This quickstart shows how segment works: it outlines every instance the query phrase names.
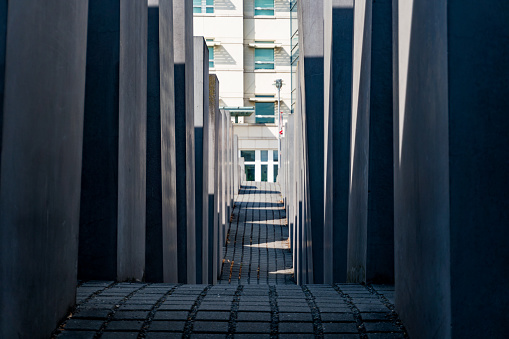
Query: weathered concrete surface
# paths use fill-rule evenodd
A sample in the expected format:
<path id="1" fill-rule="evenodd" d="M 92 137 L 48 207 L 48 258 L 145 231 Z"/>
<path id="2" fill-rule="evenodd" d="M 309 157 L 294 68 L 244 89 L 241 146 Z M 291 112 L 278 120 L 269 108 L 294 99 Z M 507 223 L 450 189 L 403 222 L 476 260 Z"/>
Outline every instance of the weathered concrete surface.
<path id="1" fill-rule="evenodd" d="M 5 2 L 1 3 L 0 25 L 8 18 L 7 39 L 5 60 L 5 91 L 3 97 L 3 124 L 0 197 L 0 338 L 47 338 L 75 304 L 77 270 L 79 211 L 86 59 L 86 45 L 88 1 L 70 0 L 40 4 L 34 1 L 10 1 L 7 16 Z"/>
<path id="2" fill-rule="evenodd" d="M 395 149 L 395 230 L 396 306 L 412 338 L 440 337 L 445 338 L 486 337 L 503 338 L 508 332 L 500 325 L 508 322 L 509 295 L 499 287 L 508 281 L 509 256 L 506 247 L 509 200 L 507 192 L 507 160 L 509 119 L 505 113 L 509 109 L 507 44 L 503 43 L 509 35 L 509 2 L 496 1 L 487 6 L 479 6 L 475 1 L 445 1 L 435 4 L 415 0 L 398 2 L 394 12 L 397 19 L 395 27 L 397 38 L 395 65 L 397 69 L 398 108 L 395 112 L 394 127 Z"/>
<path id="3" fill-rule="evenodd" d="M 196 246 L 195 233 L 196 229 L 195 212 L 195 196 L 194 113 L 194 77 L 193 34 L 193 14 L 192 1 L 173 1 L 174 46 L 175 78 L 175 108 L 176 150 L 176 172 L 177 229 L 178 259 L 178 280 L 182 283 L 196 283 Z"/>
<path id="4" fill-rule="evenodd" d="M 175 183 L 175 127 L 173 41 L 173 6 L 171 0 L 149 0 L 148 5 L 148 67 L 147 110 L 147 191 L 146 268 L 145 275 L 146 281 L 159 282 L 177 282 L 177 244 Z"/>
<path id="5" fill-rule="evenodd" d="M 219 203 L 218 174 L 218 165 L 219 161 L 218 156 L 219 152 L 218 148 L 217 133 L 219 114 L 219 82 L 216 75 L 209 75 L 209 127 L 208 150 L 208 226 L 209 240 L 207 253 L 208 257 L 208 266 L 209 274 L 207 283 L 217 284 L 218 272 L 218 268 L 223 255 L 219 251 L 219 239 L 218 232 L 219 216 L 220 216 L 218 207 Z"/>
<path id="6" fill-rule="evenodd" d="M 323 0 L 319 0 L 311 2 L 298 2 L 300 60 L 299 65 L 301 73 L 300 85 L 302 93 L 302 111 L 304 124 L 303 128 L 305 169 L 304 173 L 306 194 L 310 194 L 305 201 L 305 209 L 309 217 L 304 228 L 305 234 L 309 234 L 308 243 L 311 247 L 307 269 L 307 283 L 323 283 L 324 272 L 323 270 L 324 190 L 324 103 L 323 90 L 324 86 L 323 39 Z"/>
<path id="7" fill-rule="evenodd" d="M 118 244 L 117 279 L 121 281 L 126 280 L 142 280 L 144 276 L 145 260 L 146 186 L 146 172 L 147 80 L 147 0 L 133 0 L 128 2 L 121 2 L 120 13 L 120 36 L 119 113 L 119 166 L 118 233 L 117 238 Z"/>
<path id="8" fill-rule="evenodd" d="M 325 203 L 324 224 L 324 283 L 330 283 L 346 282 L 347 262 L 348 214 L 350 142 L 352 90 L 353 44 L 354 0 L 325 0 L 324 5 L 324 79 L 325 147 L 324 151 L 325 159 L 325 171 L 324 194 Z"/>
<path id="9" fill-rule="evenodd" d="M 194 37 L 194 125 L 195 147 L 195 173 L 196 177 L 195 184 L 195 204 L 196 208 L 195 212 L 196 224 L 196 283 L 208 283 L 209 279 L 208 264 L 209 257 L 208 252 L 208 244 L 211 238 L 209 234 L 208 208 L 209 208 L 208 198 L 209 140 L 209 68 L 209 55 L 208 48 L 203 37 Z"/>
<path id="10" fill-rule="evenodd" d="M 392 0 L 383 0 L 374 2 L 364 0 L 355 2 L 355 11 L 352 120 L 351 135 L 349 204 L 348 219 L 348 257 L 347 278 L 349 282 L 363 282 L 392 283 L 394 274 L 393 239 L 393 184 L 392 139 L 391 129 L 393 116 L 392 101 L 392 26 L 391 22 Z"/>
<path id="11" fill-rule="evenodd" d="M 0 160 L 1 162 L 2 144 L 3 115 L 4 90 L 5 88 L 5 65 L 6 49 L 7 27 L 7 0 L 1 0 L 0 3 Z M 1 165 L 0 170 L 1 172 Z"/>
<path id="12" fill-rule="evenodd" d="M 87 51 L 87 72 L 83 152 L 83 169 L 80 220 L 80 241 L 79 278 L 84 279 L 143 279 L 145 260 L 145 221 L 146 157 L 147 39 L 147 2 L 140 0 L 124 3 L 117 0 L 103 1 L 91 0 L 90 5 Z"/>
<path id="13" fill-rule="evenodd" d="M 120 0 L 90 0 L 89 5 L 87 45 L 87 59 L 83 146 L 83 160 L 81 190 L 78 275 L 80 279 L 116 280 L 117 274 L 118 171 L 119 99 L 120 17 Z"/>

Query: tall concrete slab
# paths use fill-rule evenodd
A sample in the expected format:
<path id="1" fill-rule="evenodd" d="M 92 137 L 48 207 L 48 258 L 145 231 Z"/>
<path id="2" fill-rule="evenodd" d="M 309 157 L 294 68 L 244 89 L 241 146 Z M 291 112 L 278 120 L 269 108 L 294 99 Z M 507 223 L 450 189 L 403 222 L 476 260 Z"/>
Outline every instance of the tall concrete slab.
<path id="1" fill-rule="evenodd" d="M 80 222 L 79 277 L 83 279 L 95 279 L 142 280 L 144 275 L 145 254 L 146 168 L 145 158 L 146 154 L 147 40 L 147 1 L 138 0 L 127 3 L 116 0 L 103 1 L 91 0 L 90 5 L 87 50 L 87 80 L 86 84 L 82 182 Z"/>
<path id="2" fill-rule="evenodd" d="M 7 27 L 7 15 L 8 5 L 7 0 L 2 0 L 0 3 L 0 160 L 1 158 L 2 146 L 3 112 L 4 93 L 5 87 L 5 65 L 6 49 Z"/>
<path id="3" fill-rule="evenodd" d="M 208 48 L 203 37 L 194 37 L 194 125 L 195 147 L 195 173 L 196 177 L 195 184 L 196 227 L 196 283 L 209 283 L 208 244 L 211 238 L 209 234 L 208 208 L 209 208 L 208 196 L 209 144 L 210 139 L 209 118 L 209 53 Z"/>
<path id="4" fill-rule="evenodd" d="M 120 14 L 120 41 L 125 43 L 120 43 L 119 106 L 119 162 L 118 229 L 117 242 L 118 246 L 117 275 L 117 280 L 142 280 L 144 276 L 145 266 L 146 180 L 146 139 L 147 113 L 147 0 L 136 0 L 127 2 L 121 1 Z"/>
<path id="5" fill-rule="evenodd" d="M 353 44 L 354 0 L 325 0 L 324 5 L 324 95 L 325 129 L 324 153 L 325 157 L 324 208 L 324 282 L 328 284 L 346 282 L 347 262 L 348 227 L 348 208 L 350 160 L 350 138 L 352 99 L 353 58 Z"/>
<path id="6" fill-rule="evenodd" d="M 239 166 L 238 145 L 238 135 L 235 134 L 233 137 L 233 148 L 232 152 L 233 156 L 233 167 L 234 171 L 233 175 L 234 187 L 234 194 L 235 196 L 238 192 L 240 188 L 240 176 Z"/>
<path id="7" fill-rule="evenodd" d="M 208 225 L 209 240 L 207 253 L 208 257 L 208 270 L 209 274 L 207 283 L 213 284 L 217 283 L 219 262 L 222 258 L 219 252 L 219 238 L 218 234 L 219 214 L 218 203 L 219 205 L 218 172 L 218 158 L 219 152 L 218 148 L 217 133 L 219 114 L 219 82 L 216 75 L 209 75 L 209 127 L 208 150 Z"/>
<path id="8" fill-rule="evenodd" d="M 119 98 L 120 19 L 120 0 L 90 0 L 89 4 L 85 101 L 81 195 L 80 216 L 78 278 L 82 279 L 115 280 L 117 276 L 117 244 L 118 198 Z"/>
<path id="9" fill-rule="evenodd" d="M 347 278 L 348 282 L 393 283 L 394 279 L 393 200 L 393 183 L 392 136 L 391 129 L 393 116 L 392 101 L 392 26 L 391 22 L 392 0 L 370 1 L 358 0 L 355 4 L 355 11 L 352 114 L 351 136 L 349 204 L 348 217 L 348 259 Z"/>
<path id="10" fill-rule="evenodd" d="M 176 147 L 176 181 L 178 260 L 178 272 L 179 282 L 192 284 L 196 282 L 196 246 L 195 233 L 196 229 L 195 212 L 195 159 L 194 150 L 195 146 L 194 127 L 194 81 L 193 30 L 193 8 L 191 1 L 175 0 L 173 4 L 174 45 L 175 109 Z"/>
<path id="11" fill-rule="evenodd" d="M 9 1 L 7 16 L 5 2 L 2 2 L 0 21 L 7 19 L 7 37 L 5 47 L 5 85 L 3 97 L 3 124 L 0 196 L 0 338 L 48 338 L 59 322 L 66 317 L 75 304 L 76 291 L 81 164 L 85 83 L 88 1 L 74 0 L 44 3 L 28 1 Z"/>
<path id="12" fill-rule="evenodd" d="M 172 0 L 148 0 L 148 60 L 147 107 L 147 182 L 146 241 L 145 280 L 151 282 L 178 282 L 177 255 L 176 202 L 175 137 L 175 123 L 173 41 L 173 9 Z"/>
<path id="13" fill-rule="evenodd" d="M 504 338 L 508 333 L 502 324 L 508 323 L 509 295 L 499 288 L 509 280 L 508 271 L 509 254 L 506 247 L 509 201 L 507 177 L 509 140 L 507 133 L 509 122 L 506 112 L 509 108 L 508 77 L 509 61 L 506 40 L 509 35 L 509 2 L 493 1 L 489 6 L 479 6 L 475 1 L 442 1 L 437 4 L 414 0 L 395 2 L 395 32 L 398 106 L 394 115 L 395 163 L 395 236 L 396 308 L 412 338 L 438 337 L 443 338 L 483 337 Z"/>
<path id="14" fill-rule="evenodd" d="M 324 102 L 323 90 L 324 86 L 324 62 L 323 55 L 324 51 L 323 38 L 323 0 L 303 1 L 298 2 L 300 60 L 301 74 L 300 81 L 303 99 L 302 104 L 302 112 L 303 116 L 305 145 L 304 150 L 305 168 L 306 172 L 305 176 L 306 188 L 310 198 L 305 200 L 309 205 L 309 224 L 305 227 L 309 229 L 312 257 L 307 269 L 310 275 L 308 283 L 323 283 L 324 272 L 323 267 L 324 195 Z"/>

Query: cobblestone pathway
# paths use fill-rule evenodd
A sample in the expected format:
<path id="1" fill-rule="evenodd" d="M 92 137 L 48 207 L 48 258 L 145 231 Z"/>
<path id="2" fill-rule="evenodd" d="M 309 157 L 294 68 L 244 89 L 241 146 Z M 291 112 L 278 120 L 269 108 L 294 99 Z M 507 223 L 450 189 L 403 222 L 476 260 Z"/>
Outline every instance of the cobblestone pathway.
<path id="1" fill-rule="evenodd" d="M 228 230 L 221 279 L 219 283 L 244 284 L 294 284 L 293 279 L 292 257 L 288 240 L 289 234 L 286 222 L 286 214 L 281 199 L 278 183 L 258 182 L 246 182 L 242 187 L 236 198 L 232 221 Z"/>
<path id="2" fill-rule="evenodd" d="M 105 339 L 220 338 L 224 339 L 241 338 L 352 338 L 369 339 L 408 338 L 402 325 L 394 311 L 394 286 L 367 286 L 351 284 L 298 286 L 292 283 L 292 259 L 286 243 L 288 231 L 277 185 L 270 183 L 246 183 L 238 197 L 226 248 L 223 269 L 223 279 L 216 285 L 147 284 L 143 283 L 85 282 L 77 287 L 77 307 L 55 331 L 52 338 L 67 339 Z"/>
<path id="3" fill-rule="evenodd" d="M 92 339 L 143 338 L 153 339 L 170 338 L 354 338 L 380 339 L 385 338 L 408 338 L 392 307 L 393 288 L 385 286 L 337 285 L 309 285 L 301 287 L 294 285 L 189 285 L 97 282 L 88 282 L 78 287 L 77 308 L 55 333 L 56 338 Z"/>

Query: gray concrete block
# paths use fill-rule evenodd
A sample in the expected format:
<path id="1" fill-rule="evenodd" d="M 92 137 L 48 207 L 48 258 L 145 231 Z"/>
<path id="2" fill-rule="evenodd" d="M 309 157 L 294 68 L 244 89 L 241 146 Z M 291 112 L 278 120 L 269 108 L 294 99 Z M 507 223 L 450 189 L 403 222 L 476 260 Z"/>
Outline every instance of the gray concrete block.
<path id="1" fill-rule="evenodd" d="M 178 282 L 177 253 L 176 202 L 174 198 L 176 193 L 175 150 L 175 126 L 173 42 L 173 6 L 171 0 L 150 0 L 148 10 L 148 61 L 147 110 L 147 191 L 146 244 L 146 266 L 145 277 L 146 281 L 159 282 Z"/>
<path id="2" fill-rule="evenodd" d="M 119 116 L 119 170 L 118 174 L 119 190 L 118 200 L 117 271 L 117 280 L 142 280 L 144 276 L 145 264 L 146 182 L 146 137 L 147 115 L 147 4 L 147 0 L 137 0 L 128 2 L 121 2 L 120 13 L 120 33 Z"/>
<path id="3" fill-rule="evenodd" d="M 480 337 L 505 337 L 507 331 L 501 324 L 507 323 L 509 296 L 498 287 L 509 280 L 507 266 L 509 255 L 506 247 L 509 198 L 507 191 L 507 154 L 509 139 L 507 135 L 509 99 L 506 73 L 500 71 L 508 69 L 507 45 L 503 43 L 509 34 L 508 20 L 509 4 L 499 0 L 487 6 L 479 6 L 473 1 L 434 4 L 399 1 L 393 10 L 397 19 L 395 26 L 397 108 L 394 119 L 395 197 L 395 222 L 396 308 L 410 336 L 414 338 L 441 337 L 447 338 Z"/>
<path id="4" fill-rule="evenodd" d="M 142 279 L 144 274 L 145 249 L 146 129 L 146 98 L 147 2 L 139 0 L 125 5 L 117 0 L 105 1 L 92 0 L 90 4 L 87 50 L 87 80 L 85 94 L 85 112 L 83 154 L 83 169 L 80 218 L 80 241 L 79 276 L 83 279 Z"/>
<path id="5" fill-rule="evenodd" d="M 238 159 L 239 161 L 238 152 L 238 135 L 234 135 L 233 138 L 233 147 L 232 151 L 233 157 L 233 166 L 234 174 L 233 172 L 234 190 L 234 194 L 237 194 L 240 187 L 240 180 L 239 175 L 240 173 L 239 168 L 239 164 Z"/>
<path id="6" fill-rule="evenodd" d="M 0 80 L 4 84 L 2 125 L 3 129 L 0 188 L 0 287 L 0 338 L 48 338 L 57 325 L 75 304 L 76 290 L 80 189 L 86 59 L 86 44 L 88 1 L 71 0 L 38 5 L 33 1 L 11 1 L 7 10 L 5 1 L 0 6 L 0 34 L 4 35 L 0 42 L 0 52 L 5 55 L 5 79 Z M 8 16 L 7 37 L 5 41 L 5 21 Z M 26 319 L 30 319 L 29 327 Z"/>
<path id="7" fill-rule="evenodd" d="M 3 118 L 3 104 L 4 100 L 5 80 L 5 65 L 6 49 L 7 27 L 7 0 L 2 0 L 0 3 L 0 160 L 1 162 L 2 142 Z M 1 165 L 0 168 L 1 171 Z"/>
<path id="8" fill-rule="evenodd" d="M 309 2 L 298 2 L 299 30 L 299 66 L 301 76 L 300 80 L 301 94 L 304 99 L 301 113 L 305 116 L 302 136 L 304 137 L 306 155 L 305 172 L 306 193 L 310 198 L 305 200 L 305 211 L 312 216 L 303 229 L 305 235 L 309 234 L 309 243 L 311 247 L 306 249 L 309 253 L 307 271 L 308 283 L 323 283 L 323 270 L 324 184 L 324 102 L 323 91 L 324 87 L 323 32 L 323 0 Z"/>
<path id="9" fill-rule="evenodd" d="M 374 3 L 370 1 L 357 1 L 355 7 L 355 13 L 353 79 L 353 90 L 350 164 L 351 176 L 349 194 L 348 229 L 348 258 L 347 281 L 359 283 L 363 282 L 392 283 L 394 272 L 393 243 L 393 188 L 392 135 L 391 129 L 393 116 L 392 101 L 392 52 L 392 26 L 391 22 L 392 0 L 385 0 Z"/>
<path id="10" fill-rule="evenodd" d="M 324 151 L 325 161 L 325 168 L 324 197 L 325 201 L 324 224 L 324 283 L 330 283 L 346 282 L 347 262 L 348 222 L 348 203 L 350 176 L 350 139 L 352 100 L 353 48 L 354 0 L 327 0 L 324 4 L 324 67 L 325 147 Z"/>
<path id="11" fill-rule="evenodd" d="M 196 283 L 208 283 L 209 279 L 208 250 L 208 244 L 210 240 L 209 231 L 208 211 L 209 205 L 208 199 L 209 191 L 208 181 L 209 177 L 208 171 L 209 169 L 209 142 L 210 138 L 209 119 L 209 55 L 208 48 L 203 37 L 194 37 L 194 124 L 195 146 L 195 173 L 196 177 L 195 184 L 196 193 L 195 191 L 196 245 Z"/>
<path id="12" fill-rule="evenodd" d="M 188 1 L 173 1 L 174 46 L 175 108 L 176 150 L 176 183 L 177 219 L 178 271 L 179 283 L 196 283 L 196 246 L 195 233 L 196 229 L 195 212 L 195 196 L 194 113 L 194 89 L 193 22 L 192 3 Z"/>
<path id="13" fill-rule="evenodd" d="M 220 113 L 219 110 L 219 82 L 216 75 L 209 75 L 209 131 L 208 150 L 209 154 L 208 169 L 208 201 L 209 243 L 208 254 L 209 278 L 208 282 L 213 284 L 217 283 L 220 262 L 223 253 L 218 251 L 223 249 L 219 245 L 219 240 L 218 229 L 220 213 L 219 212 L 219 196 L 220 192 L 218 187 L 219 177 L 218 169 L 219 163 L 218 135 L 217 131 Z"/>

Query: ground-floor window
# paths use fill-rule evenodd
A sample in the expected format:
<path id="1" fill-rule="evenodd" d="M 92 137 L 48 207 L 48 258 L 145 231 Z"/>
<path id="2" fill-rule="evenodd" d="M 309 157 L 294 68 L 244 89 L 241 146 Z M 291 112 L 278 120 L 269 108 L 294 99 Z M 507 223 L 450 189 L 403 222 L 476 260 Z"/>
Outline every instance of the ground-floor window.
<path id="1" fill-rule="evenodd" d="M 277 182 L 278 169 L 277 150 L 240 150 L 239 155 L 244 158 L 246 180 L 248 181 Z"/>

